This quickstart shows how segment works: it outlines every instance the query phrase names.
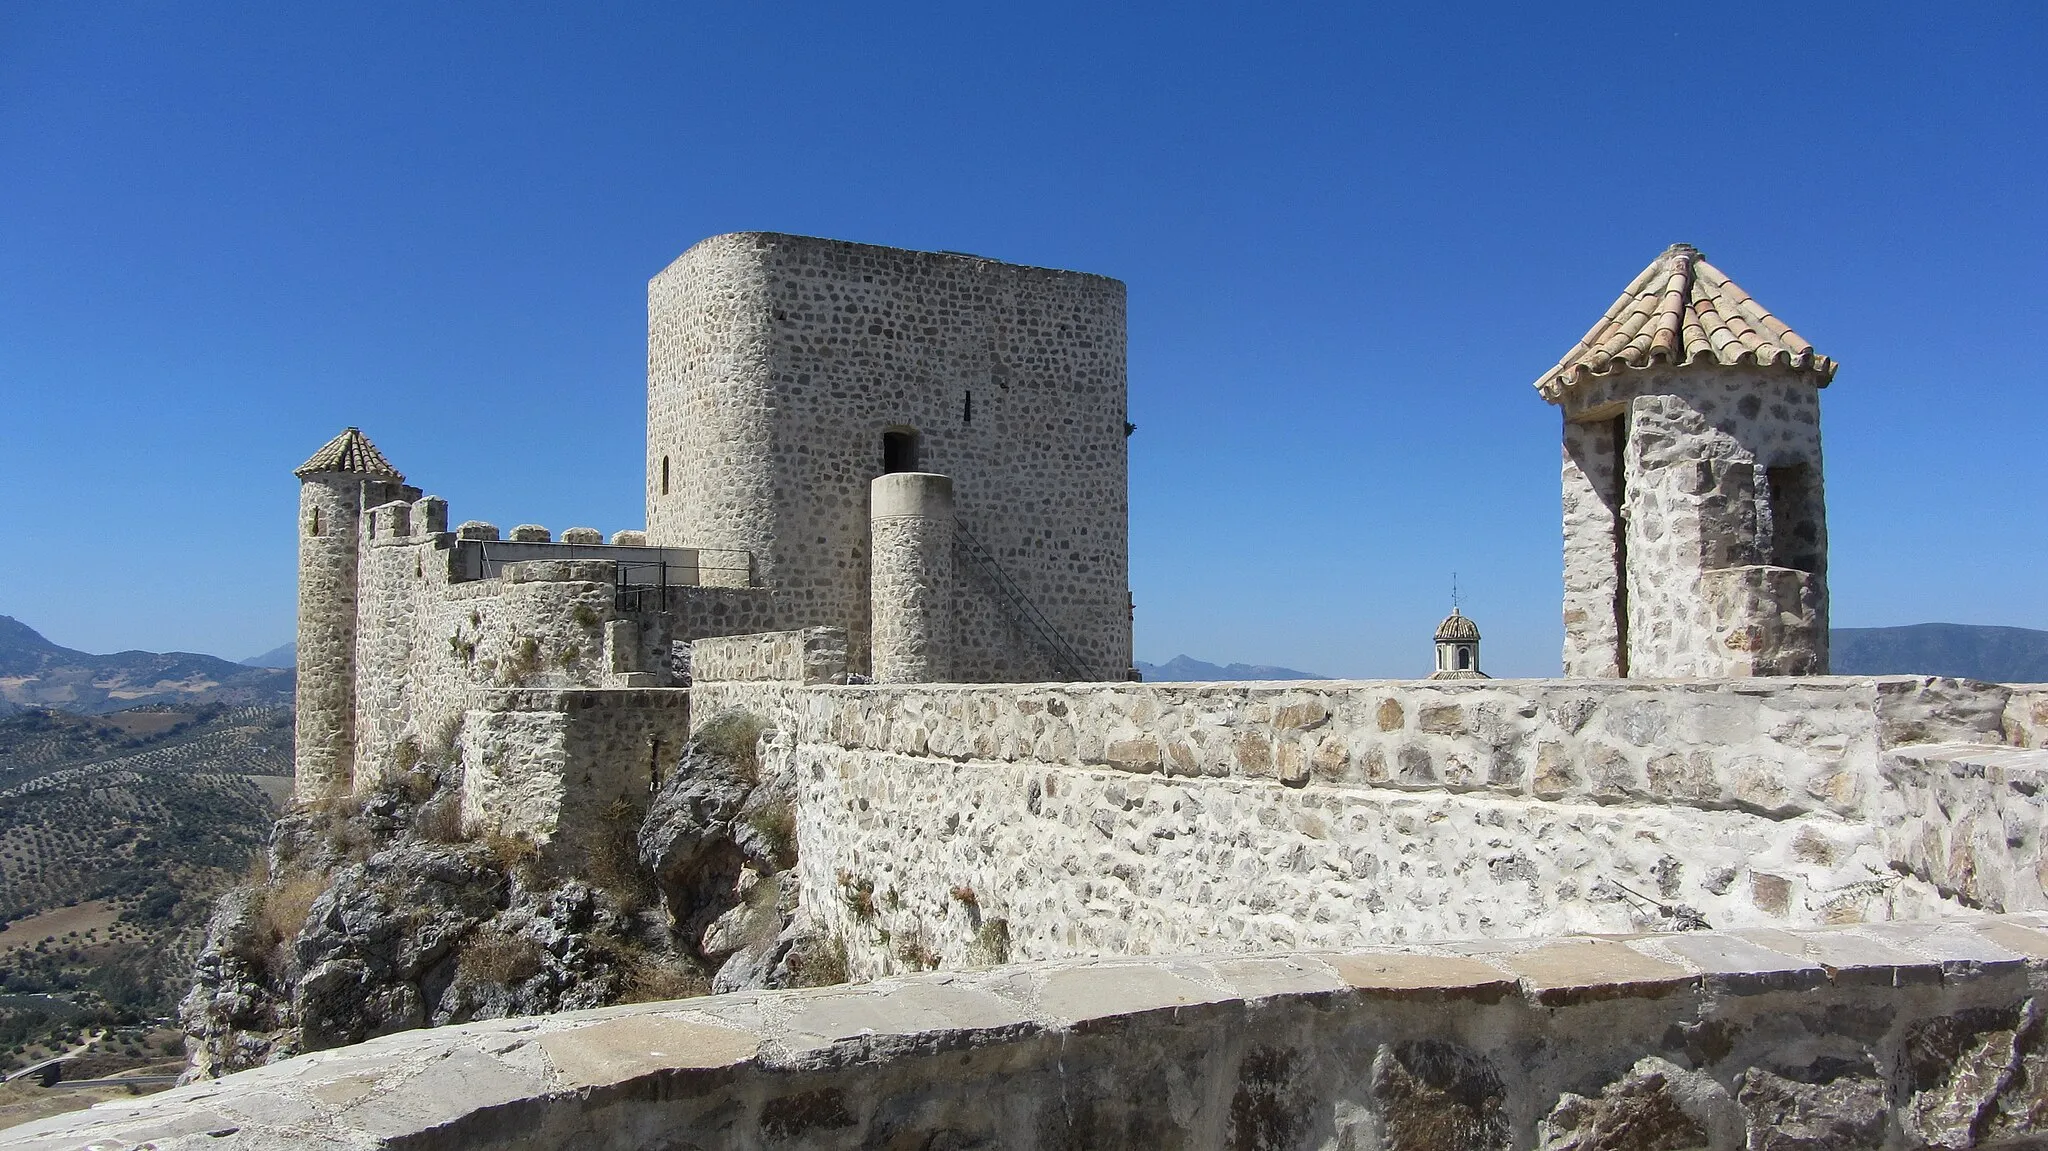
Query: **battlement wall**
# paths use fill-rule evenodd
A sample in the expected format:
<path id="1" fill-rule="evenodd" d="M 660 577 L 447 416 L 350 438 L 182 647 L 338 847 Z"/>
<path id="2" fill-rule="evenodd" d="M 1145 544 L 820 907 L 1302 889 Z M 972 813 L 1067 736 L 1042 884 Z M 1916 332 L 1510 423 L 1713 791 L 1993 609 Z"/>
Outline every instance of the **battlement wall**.
<path id="1" fill-rule="evenodd" d="M 490 693 L 522 688 L 559 691 L 671 687 L 679 683 L 670 654 L 674 642 L 736 632 L 763 631 L 783 624 L 781 595 L 749 584 L 745 556 L 645 546 L 642 532 L 616 532 L 608 545 L 595 529 L 569 528 L 558 539 L 538 525 L 521 525 L 504 541 L 495 525 L 471 521 L 449 531 L 446 502 L 428 497 L 379 505 L 363 512 L 355 583 L 353 773 L 349 786 L 364 791 L 425 758 L 442 759 L 455 748 L 468 717 Z"/>
<path id="2" fill-rule="evenodd" d="M 1427 937 L 1633 931 L 1700 922 L 1735 927 L 1890 920 L 1987 907 L 2048 908 L 2042 889 L 2045 763 L 1998 783 L 1959 768 L 1915 791 L 1895 785 L 1896 753 L 1913 746 L 2004 748 L 2011 688 L 1921 677 L 1701 681 L 1403 681 L 1323 683 L 800 687 L 786 684 L 704 683 L 694 689 L 696 715 L 749 710 L 772 724 L 762 757 L 796 789 L 803 894 L 807 912 L 845 939 L 855 974 L 970 965 L 997 933 L 1013 958 L 1352 946 Z M 1966 801 L 1981 818 L 1956 828 L 1940 815 Z"/>
<path id="3" fill-rule="evenodd" d="M 2039 1006 L 2048 992 L 2048 918 L 2025 915 L 1836 929 L 1451 943 L 1235 958 L 1116 959 L 901 977 L 863 986 L 740 994 L 409 1031 L 0 1132 L 0 1147 L 61 1151 L 195 1141 L 226 1151 L 295 1147 L 635 1151 L 687 1137 L 692 1147 L 907 1147 L 1270 1148 L 1517 1148 L 2036 1147 L 2048 1131 L 2048 1038 Z"/>

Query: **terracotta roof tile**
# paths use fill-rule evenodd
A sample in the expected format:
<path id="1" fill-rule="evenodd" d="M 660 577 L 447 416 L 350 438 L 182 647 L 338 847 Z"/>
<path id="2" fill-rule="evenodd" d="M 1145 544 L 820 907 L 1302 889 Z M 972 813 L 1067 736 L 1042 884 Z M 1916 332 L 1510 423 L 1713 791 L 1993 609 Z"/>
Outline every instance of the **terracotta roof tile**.
<path id="1" fill-rule="evenodd" d="M 1817 387 L 1829 384 L 1838 366 L 1763 308 L 1690 245 L 1674 244 L 1647 267 L 1581 341 L 1534 385 L 1548 402 L 1559 403 L 1568 388 L 1588 380 L 1626 370 L 1707 362 L 1723 365 L 1776 365 L 1810 373 Z"/>
<path id="2" fill-rule="evenodd" d="M 304 478 L 317 473 L 338 473 L 373 477 L 402 483 L 404 478 L 357 427 L 349 427 L 319 450 L 293 473 Z"/>

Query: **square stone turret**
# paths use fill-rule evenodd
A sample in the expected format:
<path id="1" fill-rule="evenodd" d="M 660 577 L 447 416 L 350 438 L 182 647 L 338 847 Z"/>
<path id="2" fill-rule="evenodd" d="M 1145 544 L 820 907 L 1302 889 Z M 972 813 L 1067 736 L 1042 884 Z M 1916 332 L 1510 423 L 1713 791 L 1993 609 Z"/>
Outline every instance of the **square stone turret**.
<path id="1" fill-rule="evenodd" d="M 660 546 L 730 549 L 751 555 L 753 582 L 775 590 L 792 625 L 845 627 L 854 671 L 868 671 L 871 595 L 870 484 L 880 474 L 941 473 L 953 478 L 959 572 L 948 610 L 954 620 L 948 673 L 967 681 L 1122 679 L 1131 659 L 1127 562 L 1125 291 L 1120 281 L 1097 275 L 1016 265 L 959 253 L 914 251 L 768 232 L 715 236 L 694 246 L 649 283 L 647 541 Z"/>
<path id="2" fill-rule="evenodd" d="M 1669 247 L 1632 284 L 1570 353 L 1535 383 L 1542 397 L 1563 410 L 1564 674 L 1599 677 L 1718 677 L 1825 674 L 1828 668 L 1827 544 L 1817 391 L 1831 382 L 1837 365 L 1764 309 L 1689 245 Z"/>

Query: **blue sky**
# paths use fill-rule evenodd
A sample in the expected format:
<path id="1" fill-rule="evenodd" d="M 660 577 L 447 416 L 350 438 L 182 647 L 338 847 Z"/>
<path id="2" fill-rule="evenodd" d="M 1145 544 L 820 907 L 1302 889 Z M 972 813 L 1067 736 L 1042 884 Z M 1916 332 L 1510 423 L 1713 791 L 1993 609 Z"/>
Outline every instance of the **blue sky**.
<path id="1" fill-rule="evenodd" d="M 1947 620 L 2048 628 L 2041 436 L 2048 284 L 2048 5 L 1329 6 L 980 6 L 186 4 L 9 5 L 0 14 L 0 607 L 69 646 L 256 653 L 292 634 L 294 465 L 351 422 L 461 518 L 617 529 L 641 523 L 645 280 L 703 236 L 756 228 L 978 254 L 1113 275 L 1129 284 L 1133 573 L 1139 657 L 1276 663 L 1347 676 L 1423 674 L 1455 570 L 1496 674 L 1555 674 L 1559 633 L 1557 416 L 1529 387 L 1666 244 L 1689 241 L 1843 367 L 1823 399 L 1835 622 L 1846 627 Z"/>

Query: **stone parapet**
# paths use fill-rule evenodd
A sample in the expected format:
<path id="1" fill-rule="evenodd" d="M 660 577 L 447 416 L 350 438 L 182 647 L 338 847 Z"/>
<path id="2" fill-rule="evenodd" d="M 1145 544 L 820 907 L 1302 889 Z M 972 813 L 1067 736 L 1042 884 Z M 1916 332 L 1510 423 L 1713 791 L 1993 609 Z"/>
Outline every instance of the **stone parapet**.
<path id="1" fill-rule="evenodd" d="M 1633 931 L 1686 924 L 1728 928 L 1903 920 L 1965 911 L 1972 901 L 1905 850 L 1899 830 L 1928 809 L 1978 787 L 1965 778 L 1931 801 L 1887 780 L 1887 752 L 1922 743 L 2000 745 L 2009 688 L 1919 676 L 1686 682 L 1493 680 L 1232 684 L 798 686 L 709 682 L 693 689 L 698 716 L 741 709 L 764 719 L 763 770 L 787 781 L 797 800 L 800 879 L 806 916 L 845 943 L 849 969 L 861 977 L 987 961 L 1169 952 L 1242 953 L 1465 936 Z M 1973 860 L 1987 909 L 2042 906 L 2040 835 L 2012 833 L 1994 850 Z M 2044 814 L 2017 793 L 1981 799 L 2017 827 Z"/>
<path id="2" fill-rule="evenodd" d="M 1936 742 L 2000 743 L 2010 688 L 1964 680 L 1893 675 L 1651 682 L 1610 680 L 1354 681 L 1033 685 L 874 685 L 779 693 L 765 686 L 701 684 L 700 715 L 730 707 L 761 711 L 799 742 L 960 761 L 983 760 L 1101 768 L 1133 773 L 1407 790 L 1471 791 L 1538 799 L 1742 809 L 1782 818 L 1821 811 L 1853 818 L 1871 814 L 1879 750 L 1906 744 Z"/>
<path id="3" fill-rule="evenodd" d="M 694 683 L 727 682 L 770 682 L 817 685 L 843 680 L 847 669 L 847 637 L 843 628 L 822 627 L 700 639 L 691 644 L 691 674 Z"/>
<path id="4" fill-rule="evenodd" d="M 1899 748 L 1883 758 L 1884 779 L 1903 812 L 1885 823 L 1891 854 L 1901 868 L 1975 906 L 2019 910 L 2048 909 L 2048 857 L 2043 854 L 2044 829 L 2048 829 L 2048 750 L 1987 747 L 1979 744 L 1935 744 Z"/>
<path id="5" fill-rule="evenodd" d="M 2023 915 L 1847 929 L 1470 942 L 1247 958 L 1134 959 L 1004 967 L 813 990 L 748 993 L 405 1032 L 138 1099 L 119 1100 L 0 1132 L 0 1147 L 41 1151 L 149 1145 L 161 1148 L 476 1148 L 619 1151 L 657 1146 L 729 1147 L 1454 1148 L 1458 1149 L 1684 1147 L 2023 1147 L 2048 1139 L 2047 917 Z"/>

